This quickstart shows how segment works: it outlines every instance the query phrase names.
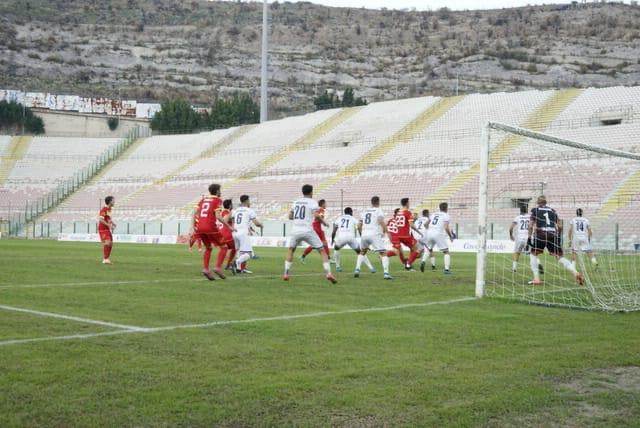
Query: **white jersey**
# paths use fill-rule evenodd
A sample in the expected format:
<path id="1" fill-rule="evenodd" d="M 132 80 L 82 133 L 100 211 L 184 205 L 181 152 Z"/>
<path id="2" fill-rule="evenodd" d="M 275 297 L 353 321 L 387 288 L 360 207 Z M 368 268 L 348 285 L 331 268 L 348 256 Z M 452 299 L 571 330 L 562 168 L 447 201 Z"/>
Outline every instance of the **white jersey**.
<path id="1" fill-rule="evenodd" d="M 302 198 L 295 201 L 292 206 L 293 218 L 293 232 L 311 231 L 315 213 L 319 208 L 318 203 L 311 198 Z"/>
<path id="2" fill-rule="evenodd" d="M 590 224 L 589 220 L 583 217 L 577 217 L 572 219 L 570 223 L 573 231 L 573 236 L 576 238 L 583 238 L 588 239 L 588 231 Z"/>
<path id="3" fill-rule="evenodd" d="M 361 215 L 362 229 L 362 235 L 382 235 L 383 230 L 380 224 L 380 219 L 384 220 L 384 214 L 382 210 L 378 207 L 371 207 L 362 211 Z"/>
<path id="4" fill-rule="evenodd" d="M 431 216 L 429 227 L 429 232 L 441 235 L 446 235 L 445 229 L 445 225 L 450 223 L 450 218 L 448 214 L 444 212 L 437 212 Z"/>
<path id="5" fill-rule="evenodd" d="M 352 239 L 356 237 L 356 221 L 354 217 L 350 215 L 342 215 L 335 220 L 334 224 L 337 228 L 336 233 L 336 237 L 342 239 Z"/>
<path id="6" fill-rule="evenodd" d="M 414 223 L 414 227 L 424 236 L 429 226 L 430 221 L 429 217 L 422 216 L 422 217 L 417 218 Z M 415 234 L 417 239 L 421 237 L 421 236 L 417 234 Z"/>
<path id="7" fill-rule="evenodd" d="M 235 228 L 238 233 L 244 233 L 248 234 L 250 226 L 253 220 L 256 219 L 256 214 L 254 210 L 248 207 L 241 206 L 233 210 Z"/>
<path id="8" fill-rule="evenodd" d="M 526 214 L 521 214 L 514 218 L 513 223 L 516 225 L 515 228 L 517 232 L 514 236 L 514 240 L 528 240 L 528 232 L 530 219 L 530 215 Z"/>

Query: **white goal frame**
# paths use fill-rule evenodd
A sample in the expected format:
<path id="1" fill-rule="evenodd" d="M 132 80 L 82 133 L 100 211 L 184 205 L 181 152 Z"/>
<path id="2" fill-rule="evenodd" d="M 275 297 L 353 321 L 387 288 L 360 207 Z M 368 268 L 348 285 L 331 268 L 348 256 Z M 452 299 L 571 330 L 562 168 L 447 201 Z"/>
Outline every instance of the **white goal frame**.
<path id="1" fill-rule="evenodd" d="M 478 212 L 478 248 L 476 264 L 476 275 L 475 294 L 479 299 L 485 295 L 485 280 L 487 245 L 488 190 L 488 181 L 490 150 L 490 130 L 498 130 L 559 145 L 575 148 L 587 151 L 640 161 L 640 155 L 623 151 L 578 142 L 553 136 L 528 129 L 496 122 L 490 121 L 482 129 L 480 145 L 480 166 Z"/>

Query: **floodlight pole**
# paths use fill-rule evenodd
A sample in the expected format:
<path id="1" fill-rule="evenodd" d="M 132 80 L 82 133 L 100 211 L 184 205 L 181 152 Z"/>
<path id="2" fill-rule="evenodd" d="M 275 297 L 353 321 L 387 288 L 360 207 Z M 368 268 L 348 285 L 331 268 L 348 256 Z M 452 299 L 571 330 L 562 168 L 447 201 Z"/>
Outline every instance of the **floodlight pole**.
<path id="1" fill-rule="evenodd" d="M 268 0 L 264 0 L 263 9 L 262 38 L 261 67 L 261 84 L 260 107 L 260 122 L 262 123 L 268 121 L 268 72 L 267 68 L 268 64 Z"/>

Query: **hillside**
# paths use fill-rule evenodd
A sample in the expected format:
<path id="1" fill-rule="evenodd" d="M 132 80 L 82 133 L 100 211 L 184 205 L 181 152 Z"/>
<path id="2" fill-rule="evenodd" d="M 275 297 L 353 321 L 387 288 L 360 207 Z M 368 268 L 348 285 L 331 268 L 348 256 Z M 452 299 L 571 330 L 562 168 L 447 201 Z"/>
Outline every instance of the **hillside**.
<path id="1" fill-rule="evenodd" d="M 271 117 L 313 110 L 313 95 L 327 88 L 353 87 L 358 95 L 372 101 L 429 94 L 450 95 L 455 91 L 457 76 L 461 93 L 576 86 L 640 85 L 640 7 L 617 4 L 590 4 L 575 6 L 540 6 L 476 12 L 452 12 L 446 9 L 430 12 L 330 8 L 308 3 L 274 3 L 271 7 Z M 182 94 L 196 104 L 208 104 L 217 96 L 242 90 L 257 96 L 259 89 L 262 4 L 258 3 L 163 0 L 5 0 L 0 3 L 0 88 L 7 88 L 153 100 Z"/>

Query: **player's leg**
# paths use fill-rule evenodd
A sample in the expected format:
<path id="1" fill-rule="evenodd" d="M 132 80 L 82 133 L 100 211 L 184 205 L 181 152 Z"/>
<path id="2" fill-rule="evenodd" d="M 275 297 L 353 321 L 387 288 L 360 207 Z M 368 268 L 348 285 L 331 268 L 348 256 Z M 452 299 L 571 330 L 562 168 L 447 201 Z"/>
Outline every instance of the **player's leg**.
<path id="1" fill-rule="evenodd" d="M 304 241 L 306 242 L 320 253 L 322 261 L 322 266 L 327 280 L 335 284 L 337 282 L 336 278 L 332 275 L 329 259 L 328 252 L 324 251 L 324 246 L 320 236 L 314 231 L 305 234 Z"/>
<path id="2" fill-rule="evenodd" d="M 573 274 L 577 283 L 580 285 L 584 285 L 584 278 L 581 273 L 577 271 L 573 263 L 569 259 L 565 258 L 563 254 L 563 250 L 560 244 L 560 237 L 555 234 L 549 234 L 548 237 L 549 237 L 546 244 L 550 254 L 552 254 L 564 268 Z"/>
<path id="3" fill-rule="evenodd" d="M 226 279 L 222 269 L 222 266 L 225 260 L 227 252 L 229 251 L 229 245 L 227 240 L 221 234 L 218 238 L 219 250 L 217 257 L 215 266 L 214 271 L 221 279 Z"/>
<path id="4" fill-rule="evenodd" d="M 382 251 L 378 251 L 383 269 L 383 279 L 390 280 L 394 278 L 390 275 L 389 269 L 390 263 L 389 258 L 384 250 L 380 250 Z"/>
<path id="5" fill-rule="evenodd" d="M 237 237 L 235 244 L 236 244 L 239 255 L 234 264 L 235 270 L 241 273 L 252 273 L 246 269 L 246 262 L 251 258 L 252 250 L 253 250 L 250 235 L 242 234 Z"/>
<path id="6" fill-rule="evenodd" d="M 113 241 L 111 239 L 107 239 L 103 241 L 103 259 L 102 263 L 105 264 L 111 264 L 110 257 L 113 245 Z"/>
<path id="7" fill-rule="evenodd" d="M 309 245 L 310 246 L 307 246 L 300 257 L 300 261 L 304 264 L 305 262 L 306 256 L 312 252 L 313 251 L 313 247 Z"/>
<path id="8" fill-rule="evenodd" d="M 360 250 L 358 256 L 357 255 L 356 267 L 354 271 L 354 277 L 359 277 L 361 266 L 365 258 L 369 248 L 371 241 L 368 237 L 362 237 L 360 245 Z"/>
<path id="9" fill-rule="evenodd" d="M 419 255 L 419 253 L 417 247 L 417 242 L 414 237 L 410 237 L 405 240 L 405 245 L 410 248 L 410 254 L 406 264 L 405 265 L 406 270 L 410 270 L 413 264 Z"/>
<path id="10" fill-rule="evenodd" d="M 203 233 L 204 234 L 199 234 L 203 243 L 205 249 L 203 253 L 203 267 L 202 272 L 205 277 L 213 282 L 214 278 L 210 271 L 210 261 L 212 250 L 212 244 L 211 239 L 208 235 Z"/>
<path id="11" fill-rule="evenodd" d="M 334 245 L 333 252 L 333 257 L 336 267 L 336 272 L 340 272 L 342 271 L 341 264 L 341 257 L 340 250 L 342 249 L 342 245 L 340 245 L 337 241 Z"/>
<path id="12" fill-rule="evenodd" d="M 298 235 L 291 235 L 288 240 L 288 246 L 287 255 L 285 259 L 284 266 L 283 280 L 288 281 L 291 268 L 292 268 L 294 254 L 297 247 L 300 241 Z"/>
<path id="13" fill-rule="evenodd" d="M 228 249 L 229 247 L 229 252 L 226 265 L 225 264 L 225 269 L 230 269 L 234 262 L 235 258 L 236 257 L 238 248 L 236 244 L 235 239 L 233 239 L 229 242 Z"/>

